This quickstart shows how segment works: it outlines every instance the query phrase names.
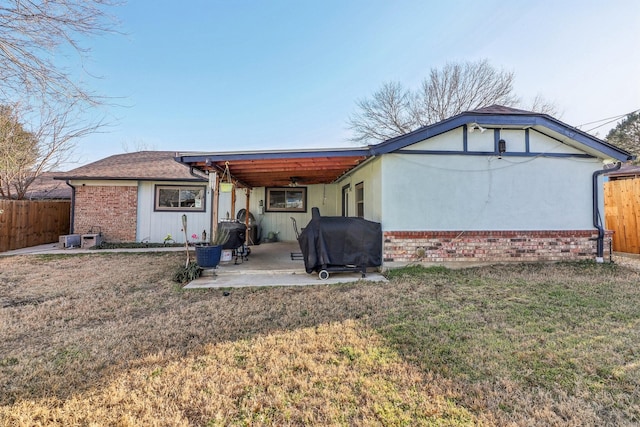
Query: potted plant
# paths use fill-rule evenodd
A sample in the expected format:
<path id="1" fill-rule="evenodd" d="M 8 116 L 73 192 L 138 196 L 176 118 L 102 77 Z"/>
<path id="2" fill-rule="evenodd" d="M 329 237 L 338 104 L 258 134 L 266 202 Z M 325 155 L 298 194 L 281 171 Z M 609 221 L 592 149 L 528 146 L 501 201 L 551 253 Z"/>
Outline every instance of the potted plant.
<path id="1" fill-rule="evenodd" d="M 209 242 L 204 244 L 200 244 L 195 247 L 196 251 L 196 261 L 199 266 L 204 269 L 212 268 L 216 268 L 220 261 L 223 245 L 229 240 L 229 229 L 218 229 L 217 233 L 213 234 Z"/>

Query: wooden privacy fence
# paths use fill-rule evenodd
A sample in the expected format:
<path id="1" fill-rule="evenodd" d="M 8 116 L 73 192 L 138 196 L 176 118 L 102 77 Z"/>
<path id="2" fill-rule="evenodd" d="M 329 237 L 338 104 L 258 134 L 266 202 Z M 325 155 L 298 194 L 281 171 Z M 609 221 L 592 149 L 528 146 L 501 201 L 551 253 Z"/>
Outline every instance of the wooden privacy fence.
<path id="1" fill-rule="evenodd" d="M 48 201 L 0 200 L 0 252 L 59 241 L 59 236 L 69 234 L 70 226 L 70 201 Z"/>
<path id="2" fill-rule="evenodd" d="M 640 217 L 640 178 L 623 179 L 605 182 L 604 189 L 605 215 L 605 225 L 607 229 L 614 231 L 613 240 L 613 251 L 640 254 L 640 239 L 639 235 Z"/>

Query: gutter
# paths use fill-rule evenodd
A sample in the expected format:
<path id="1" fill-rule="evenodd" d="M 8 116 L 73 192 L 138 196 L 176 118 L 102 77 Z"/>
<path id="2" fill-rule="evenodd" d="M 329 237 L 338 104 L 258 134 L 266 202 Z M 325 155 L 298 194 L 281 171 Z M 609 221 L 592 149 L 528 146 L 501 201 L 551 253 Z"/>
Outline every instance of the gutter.
<path id="1" fill-rule="evenodd" d="M 597 251 L 596 252 L 596 263 L 604 263 L 604 241 L 605 231 L 604 226 L 602 223 L 602 218 L 599 210 L 598 189 L 599 191 L 598 180 L 599 176 L 614 171 L 618 170 L 622 167 L 622 162 L 617 162 L 617 164 L 612 168 L 595 171 L 592 176 L 592 189 L 593 211 L 593 225 L 598 231 L 598 236 L 596 240 Z"/>
<path id="2" fill-rule="evenodd" d="M 196 178 L 200 179 L 201 180 L 207 180 L 208 182 L 208 176 L 204 176 L 199 174 L 194 171 L 198 170 L 199 172 L 199 169 L 197 169 L 193 166 L 190 166 L 189 169 L 189 173 Z"/>
<path id="3" fill-rule="evenodd" d="M 75 205 L 76 187 L 71 184 L 69 179 L 66 179 L 65 182 L 72 190 L 71 199 L 70 220 L 70 234 L 74 234 L 74 227 L 75 209 Z"/>

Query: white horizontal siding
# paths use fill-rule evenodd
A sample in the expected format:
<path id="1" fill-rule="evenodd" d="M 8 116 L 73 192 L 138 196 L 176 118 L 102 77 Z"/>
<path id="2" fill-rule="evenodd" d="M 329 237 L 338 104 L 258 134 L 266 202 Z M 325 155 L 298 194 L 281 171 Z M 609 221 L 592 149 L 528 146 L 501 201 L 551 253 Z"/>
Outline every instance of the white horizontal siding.
<path id="1" fill-rule="evenodd" d="M 172 212 L 154 211 L 155 185 L 182 185 L 186 186 L 201 185 L 200 183 L 168 182 L 140 182 L 138 190 L 138 211 L 136 241 L 147 241 L 157 243 L 163 242 L 165 237 L 170 234 L 176 243 L 185 243 L 185 236 L 182 225 L 182 215 L 187 214 L 187 240 L 192 241 L 191 235 L 195 233 L 200 236 L 204 230 L 210 236 L 211 190 L 207 188 L 206 197 L 206 212 Z"/>

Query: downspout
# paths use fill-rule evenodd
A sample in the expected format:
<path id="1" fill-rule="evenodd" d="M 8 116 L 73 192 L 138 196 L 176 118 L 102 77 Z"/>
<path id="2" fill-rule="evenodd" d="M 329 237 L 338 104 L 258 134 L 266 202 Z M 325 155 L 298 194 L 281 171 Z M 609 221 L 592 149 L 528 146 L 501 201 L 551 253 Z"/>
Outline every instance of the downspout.
<path id="1" fill-rule="evenodd" d="M 599 190 L 598 181 L 599 176 L 603 174 L 618 170 L 621 168 L 621 162 L 619 162 L 612 168 L 595 171 L 592 176 L 592 189 L 593 211 L 593 225 L 598 231 L 598 236 L 596 240 L 597 249 L 596 254 L 596 263 L 604 263 L 604 241 L 605 231 L 599 209 L 598 190 Z"/>
<path id="2" fill-rule="evenodd" d="M 76 187 L 71 184 L 70 183 L 68 178 L 65 182 L 72 190 L 71 199 L 70 220 L 70 234 L 74 234 L 74 227 L 75 209 L 75 205 Z"/>

